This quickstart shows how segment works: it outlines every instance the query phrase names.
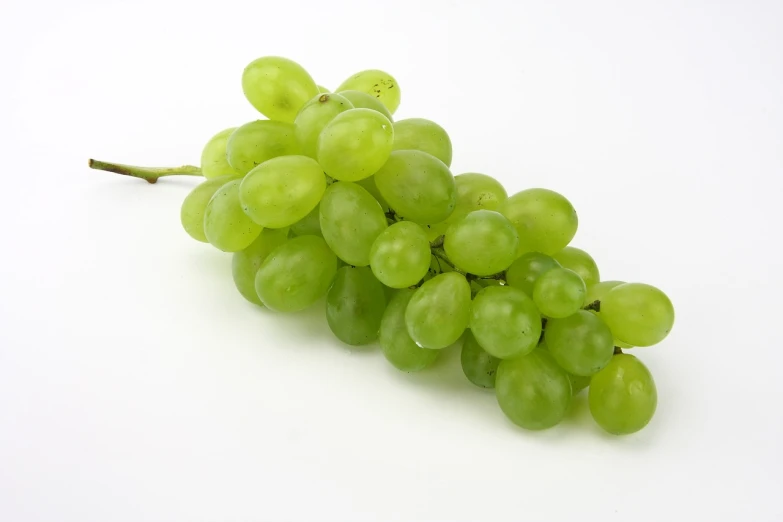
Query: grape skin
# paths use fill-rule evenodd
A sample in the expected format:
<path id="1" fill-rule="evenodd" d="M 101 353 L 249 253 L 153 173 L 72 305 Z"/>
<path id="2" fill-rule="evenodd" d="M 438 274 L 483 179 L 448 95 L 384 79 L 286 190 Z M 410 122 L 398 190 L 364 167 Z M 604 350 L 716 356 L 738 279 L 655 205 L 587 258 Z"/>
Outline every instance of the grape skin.
<path id="1" fill-rule="evenodd" d="M 356 181 L 369 177 L 384 165 L 391 154 L 393 141 L 393 128 L 391 122 L 381 114 L 372 110 L 359 108 L 348 110 L 337 115 L 324 127 L 317 141 L 316 154 L 318 162 L 329 176 L 342 181 Z"/>
<path id="2" fill-rule="evenodd" d="M 370 95 L 378 99 L 393 114 L 397 109 L 400 103 L 401 95 L 399 85 L 395 78 L 387 72 L 379 70 L 365 70 L 351 76 L 342 83 L 337 89 L 337 91 L 352 90 L 356 90 Z"/>
<path id="3" fill-rule="evenodd" d="M 271 120 L 292 123 L 302 106 L 309 100 L 319 93 L 319 89 L 312 78 L 302 66 L 291 60 L 282 57 L 268 56 L 254 60 L 246 67 L 242 76 L 242 88 L 247 99 L 256 109 Z"/>
<path id="4" fill-rule="evenodd" d="M 470 310 L 470 287 L 464 276 L 455 272 L 449 272 L 438 275 L 418 288 L 409 303 L 405 315 L 405 319 L 408 332 L 412 339 L 421 347 L 431 349 L 442 349 L 452 344 L 458 340 L 468 325 Z"/>
<path id="5" fill-rule="evenodd" d="M 328 325 L 337 338 L 347 344 L 355 346 L 367 344 L 377 339 L 382 317 L 386 306 L 385 296 L 382 286 L 367 267 L 354 267 L 346 266 L 339 269 L 327 294 L 326 305 L 326 316 Z"/>
<path id="6" fill-rule="evenodd" d="M 204 229 L 204 212 L 210 200 L 218 189 L 230 181 L 239 179 L 239 176 L 227 175 L 209 179 L 201 183 L 186 196 L 181 207 L 180 216 L 181 222 L 184 229 L 193 239 L 202 242 L 208 242 Z"/>
<path id="7" fill-rule="evenodd" d="M 261 265 L 271 252 L 288 240 L 288 229 L 282 229 L 263 229 L 256 240 L 243 250 L 236 252 L 232 255 L 232 277 L 237 288 L 241 295 L 250 302 L 259 306 L 263 306 L 255 288 L 255 277 Z"/>
<path id="8" fill-rule="evenodd" d="M 501 409 L 511 421 L 523 428 L 530 430 L 547 429 L 559 423 L 564 417 L 570 405 L 572 396 L 571 383 L 565 371 L 559 367 L 548 351 L 538 348 L 526 355 L 510 359 L 502 360 L 499 364 L 495 384 L 496 396 Z"/>
<path id="9" fill-rule="evenodd" d="M 254 222 L 242 209 L 239 198 L 239 193 L 241 180 L 236 179 L 221 186 L 214 194 L 206 206 L 204 213 L 204 233 L 210 244 L 225 252 L 235 252 L 247 248 L 260 234 L 262 227 Z"/>
<path id="10" fill-rule="evenodd" d="M 256 292 L 263 304 L 272 310 L 283 312 L 293 312 L 305 309 L 325 295 L 334 278 L 337 268 L 337 259 L 322 238 L 315 236 L 301 236 L 289 240 L 272 251 L 264 261 L 256 274 L 255 283 Z"/>
<path id="11" fill-rule="evenodd" d="M 341 260 L 355 266 L 367 266 L 370 262 L 370 254 L 373 243 L 388 226 L 386 218 L 379 204 L 367 191 L 357 184 L 348 182 L 337 182 L 328 187 L 320 204 L 320 223 L 323 236 L 329 246 Z"/>
<path id="12" fill-rule="evenodd" d="M 243 174 L 230 166 L 227 157 L 227 144 L 229 138 L 237 128 L 228 128 L 216 134 L 207 142 L 202 151 L 200 164 L 203 176 L 208 179 L 226 175 L 239 174 Z"/>
<path id="13" fill-rule="evenodd" d="M 432 365 L 440 353 L 440 350 L 431 350 L 419 347 L 413 340 L 408 333 L 405 320 L 405 312 L 410 301 L 416 291 L 412 289 L 404 289 L 396 292 L 390 301 L 385 311 L 380 325 L 379 338 L 381 349 L 386 359 L 396 368 L 405 372 L 418 372 Z"/>
<path id="14" fill-rule="evenodd" d="M 617 435 L 634 433 L 645 427 L 653 417 L 657 406 L 657 390 L 652 376 L 646 366 L 634 356 L 627 354 L 614 355 L 606 367 L 593 376 L 591 380 L 588 399 L 591 413 L 597 424 L 610 433 Z"/>

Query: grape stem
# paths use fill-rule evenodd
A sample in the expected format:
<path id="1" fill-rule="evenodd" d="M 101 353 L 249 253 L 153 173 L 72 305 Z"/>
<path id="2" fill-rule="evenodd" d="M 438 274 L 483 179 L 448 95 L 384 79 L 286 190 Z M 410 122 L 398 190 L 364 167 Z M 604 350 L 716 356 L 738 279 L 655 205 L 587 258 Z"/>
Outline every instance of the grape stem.
<path id="1" fill-rule="evenodd" d="M 584 310 L 591 311 L 600 312 L 601 304 L 600 300 L 596 300 L 584 307 Z"/>
<path id="2" fill-rule="evenodd" d="M 463 275 L 468 276 L 464 272 L 458 269 L 450 260 L 447 255 L 445 251 L 442 247 L 435 247 L 430 249 L 432 253 L 439 261 L 442 261 L 452 268 L 452 270 Z"/>
<path id="3" fill-rule="evenodd" d="M 88 164 L 90 168 L 143 179 L 152 184 L 156 183 L 160 177 L 176 175 L 202 176 L 202 172 L 199 167 L 187 165 L 172 168 L 142 167 L 114 163 L 110 163 L 93 159 L 89 159 Z"/>

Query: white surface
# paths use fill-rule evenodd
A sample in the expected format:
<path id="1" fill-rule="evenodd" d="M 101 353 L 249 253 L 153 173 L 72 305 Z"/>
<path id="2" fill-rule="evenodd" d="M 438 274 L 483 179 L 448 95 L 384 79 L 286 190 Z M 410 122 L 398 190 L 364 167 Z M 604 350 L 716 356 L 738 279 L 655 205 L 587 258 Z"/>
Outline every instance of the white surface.
<path id="1" fill-rule="evenodd" d="M 2 255 L 0 259 L 0 521 L 576 521 L 780 521 L 783 464 L 780 215 L 783 126 L 781 2 L 511 2 L 247 2 L 4 2 L 0 19 L 2 58 Z M 553 430 L 527 433 L 506 422 L 490 393 L 473 388 L 461 375 L 455 351 L 432 372 L 411 376 L 392 370 L 377 350 L 349 350 L 331 338 L 320 308 L 290 318 L 265 312 L 246 303 L 232 287 L 228 257 L 190 240 L 179 227 L 179 205 L 194 180 L 165 180 L 155 186 L 86 169 L 87 157 L 149 165 L 197 162 L 202 144 L 216 131 L 257 117 L 240 92 L 240 74 L 246 62 L 265 54 L 287 55 L 306 66 L 318 82 L 333 87 L 354 71 L 377 66 L 396 74 L 404 96 L 397 118 L 421 116 L 440 122 L 454 138 L 454 173 L 477 170 L 499 177 L 511 191 L 542 185 L 565 193 L 580 212 L 580 228 L 574 243 L 595 255 L 604 278 L 650 282 L 670 293 L 678 314 L 674 330 L 661 346 L 638 351 L 657 379 L 660 407 L 648 429 L 623 439 L 606 436 L 592 423 L 582 395 L 577 413 Z"/>

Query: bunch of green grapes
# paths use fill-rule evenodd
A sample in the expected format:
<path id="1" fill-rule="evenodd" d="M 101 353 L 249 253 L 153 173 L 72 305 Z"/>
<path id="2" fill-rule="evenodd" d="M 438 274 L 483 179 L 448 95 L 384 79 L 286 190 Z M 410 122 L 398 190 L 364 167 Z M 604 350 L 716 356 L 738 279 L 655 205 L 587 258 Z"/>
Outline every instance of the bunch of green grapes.
<path id="1" fill-rule="evenodd" d="M 249 64 L 242 75 L 242 87 L 249 102 L 265 117 L 217 132 L 202 149 L 200 167 L 145 168 L 91 161 L 92 167 L 154 181 L 163 176 L 183 174 L 207 177 L 185 199 L 180 210 L 183 229 L 194 239 L 233 255 L 232 278 L 240 294 L 251 303 L 275 312 L 296 312 L 312 306 L 324 306 L 326 321 L 337 339 L 348 345 L 363 346 L 378 341 L 385 358 L 401 372 L 421 372 L 434 364 L 442 352 L 461 342 L 461 366 L 468 381 L 481 388 L 494 389 L 500 408 L 513 423 L 532 431 L 556 426 L 565 416 L 575 394 L 588 387 L 590 412 L 598 425 L 612 434 L 632 434 L 649 424 L 657 406 L 657 389 L 647 366 L 623 349 L 656 345 L 669 335 L 674 322 L 674 308 L 666 294 L 651 285 L 601 280 L 597 264 L 588 253 L 570 245 L 579 227 L 575 209 L 565 196 L 540 187 L 509 194 L 499 181 L 483 173 L 452 174 L 452 142 L 442 126 L 422 118 L 392 119 L 401 102 L 398 80 L 382 70 L 368 70 L 352 75 L 333 92 L 319 86 L 302 66 L 282 57 L 262 57 Z"/>

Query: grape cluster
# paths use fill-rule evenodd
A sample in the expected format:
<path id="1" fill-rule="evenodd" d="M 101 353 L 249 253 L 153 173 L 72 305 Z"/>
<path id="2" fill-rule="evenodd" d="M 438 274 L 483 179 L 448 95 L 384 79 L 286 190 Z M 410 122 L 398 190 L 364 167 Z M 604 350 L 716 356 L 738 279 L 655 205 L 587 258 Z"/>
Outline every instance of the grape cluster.
<path id="1" fill-rule="evenodd" d="M 647 425 L 656 410 L 657 392 L 651 373 L 637 357 L 621 352 L 625 348 L 651 346 L 665 339 L 674 324 L 674 309 L 665 293 L 647 284 L 601 281 L 596 263 L 588 253 L 569 245 L 579 225 L 572 203 L 558 193 L 537 187 L 509 195 L 499 181 L 480 173 L 451 174 L 452 146 L 446 130 L 430 120 L 415 118 L 393 121 L 400 99 L 399 84 L 390 74 L 377 70 L 359 71 L 332 92 L 318 85 L 299 64 L 281 57 L 263 57 L 248 64 L 241 79 L 246 98 L 266 118 L 219 132 L 203 148 L 200 167 L 144 168 L 93 161 L 90 166 L 155 181 L 162 176 L 178 174 L 203 175 L 206 179 L 185 198 L 181 210 L 182 226 L 192 238 L 233 254 L 232 273 L 237 290 L 250 302 L 277 312 L 297 312 L 324 300 L 327 323 L 336 337 L 348 345 L 365 345 L 378 340 L 387 361 L 403 372 L 418 372 L 430 366 L 444 349 L 462 339 L 461 364 L 467 379 L 479 387 L 494 388 L 500 408 L 516 424 L 527 429 L 548 429 L 562 420 L 575 394 L 589 387 L 589 406 L 594 420 L 610 434 L 632 434 Z"/>

